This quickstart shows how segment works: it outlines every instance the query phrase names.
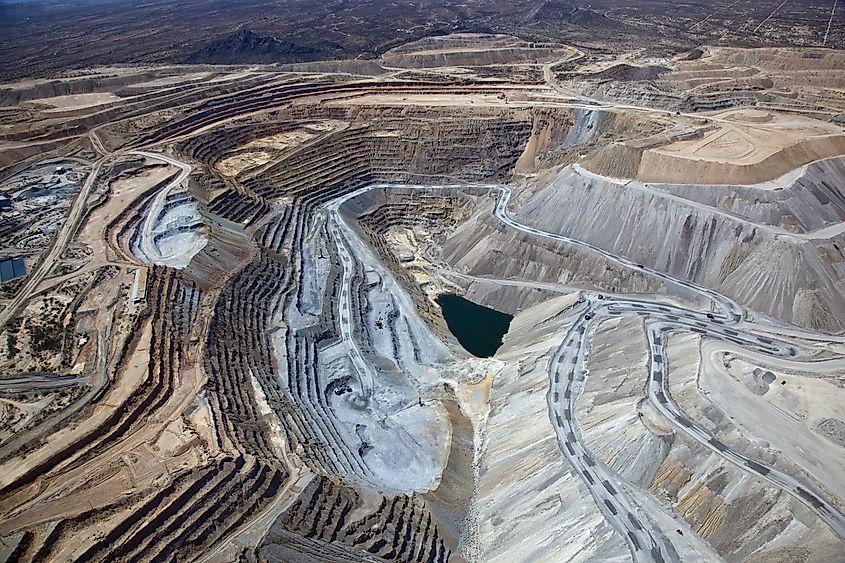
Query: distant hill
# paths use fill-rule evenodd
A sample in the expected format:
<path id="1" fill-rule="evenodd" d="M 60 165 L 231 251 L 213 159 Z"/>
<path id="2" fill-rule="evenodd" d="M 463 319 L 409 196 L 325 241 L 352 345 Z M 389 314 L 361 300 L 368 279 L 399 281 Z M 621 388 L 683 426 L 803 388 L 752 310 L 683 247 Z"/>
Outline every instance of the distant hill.
<path id="1" fill-rule="evenodd" d="M 615 28 L 624 27 L 623 23 L 608 17 L 605 15 L 590 9 L 584 8 L 575 8 L 566 19 L 568 22 L 586 27 L 611 28 Z"/>
<path id="2" fill-rule="evenodd" d="M 293 60 L 305 60 L 317 57 L 319 52 L 313 48 L 274 38 L 261 36 L 247 29 L 242 29 L 224 38 L 217 40 L 188 56 L 185 63 L 234 64 L 287 62 Z"/>
<path id="3" fill-rule="evenodd" d="M 529 15 L 530 21 L 543 21 L 547 22 L 560 21 L 576 26 L 588 28 L 602 28 L 607 29 L 622 28 L 624 24 L 591 9 L 577 6 L 575 2 L 566 0 L 547 0 L 541 4 Z"/>
<path id="4" fill-rule="evenodd" d="M 571 1 L 563 0 L 548 0 L 541 3 L 532 11 L 528 13 L 528 18 L 533 21 L 543 20 L 554 21 L 565 19 L 576 7 L 576 3 Z"/>

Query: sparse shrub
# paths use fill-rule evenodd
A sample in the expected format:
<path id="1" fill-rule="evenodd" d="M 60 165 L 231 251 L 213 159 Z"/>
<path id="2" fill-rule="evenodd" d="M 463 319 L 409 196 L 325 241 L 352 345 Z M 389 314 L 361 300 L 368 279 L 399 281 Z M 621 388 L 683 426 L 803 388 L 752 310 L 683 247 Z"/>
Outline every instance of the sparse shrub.
<path id="1" fill-rule="evenodd" d="M 6 336 L 6 340 L 7 354 L 10 359 L 14 357 L 21 351 L 17 346 L 17 338 L 16 334 L 9 332 Z"/>
<path id="2" fill-rule="evenodd" d="M 57 352 L 61 350 L 63 335 L 63 327 L 57 323 L 52 323 L 48 324 L 33 324 L 29 327 L 31 342 L 31 347 L 34 353 L 51 352 Z"/>

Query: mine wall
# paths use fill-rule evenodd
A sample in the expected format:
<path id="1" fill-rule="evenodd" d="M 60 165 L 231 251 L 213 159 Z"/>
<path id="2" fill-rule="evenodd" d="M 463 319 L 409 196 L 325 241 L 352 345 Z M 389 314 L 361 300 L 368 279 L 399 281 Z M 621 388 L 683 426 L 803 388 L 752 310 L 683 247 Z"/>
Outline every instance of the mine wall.
<path id="1" fill-rule="evenodd" d="M 559 284 L 563 287 L 595 289 L 612 293 L 619 292 L 649 293 L 654 292 L 674 293 L 694 303 L 698 297 L 686 291 L 679 291 L 650 276 L 620 266 L 594 253 L 566 244 L 545 240 L 508 228 L 492 215 L 492 201 L 480 209 L 445 241 L 443 248 L 444 260 L 457 272 L 476 277 L 508 280 L 519 279 L 528 272 L 533 280 L 546 283 Z M 512 312 L 534 303 L 539 296 L 518 288 L 495 288 L 478 286 L 473 289 L 473 300 L 498 310 Z M 566 207 L 549 208 L 548 213 L 561 214 Z"/>
<path id="2" fill-rule="evenodd" d="M 251 515 L 274 495 L 285 475 L 284 470 L 270 458 L 263 461 L 241 449 L 241 453 L 212 460 L 196 469 L 174 472 L 165 487 L 144 487 L 97 510 L 85 511 L 71 518 L 60 520 L 47 535 L 34 538 L 25 545 L 21 558 L 25 560 L 46 560 L 57 556 L 62 546 L 72 541 L 74 531 L 96 519 L 115 518 L 119 521 L 109 533 L 74 560 L 80 561 L 147 560 L 151 558 L 183 558 L 191 556 Z M 209 305 L 209 300 L 195 284 L 171 269 L 155 268 L 150 272 L 149 303 L 149 320 L 153 331 L 150 365 L 145 378 L 121 408 L 115 410 L 111 417 L 93 431 L 68 445 L 67 449 L 33 468 L 19 483 L 28 483 L 59 470 L 72 471 L 108 448 L 166 405 L 174 392 L 180 372 L 190 366 L 201 327 L 196 321 L 200 307 Z M 4 501 L 16 492 L 16 486 L 7 486 L 1 493 Z"/>
<path id="3" fill-rule="evenodd" d="M 13 85 L 0 89 L 0 106 L 14 106 L 26 101 L 57 96 L 99 92 L 155 79 L 158 74 L 151 72 L 128 75 L 110 75 L 106 74 L 82 77 L 75 79 L 64 79 L 37 81 L 28 86 Z"/>
<path id="4" fill-rule="evenodd" d="M 647 405 L 652 382 L 668 380 L 650 361 L 686 379 L 655 397 L 700 401 L 704 339 L 727 342 L 763 315 L 832 334 L 845 331 L 845 160 L 845 136 L 821 127 L 759 163 L 745 153 L 726 163 L 683 158 L 663 145 L 702 139 L 730 117 L 680 114 L 746 106 L 749 124 L 773 117 L 750 107 L 842 119 L 830 75 L 842 61 L 802 62 L 799 75 L 766 76 L 764 70 L 796 64 L 761 50 L 722 53 L 730 68 L 707 62 L 686 72 L 649 63 L 607 66 L 615 50 L 590 48 L 566 61 L 563 45 L 541 44 L 474 50 L 469 41 L 451 53 L 394 49 L 379 61 L 425 67 L 458 62 L 467 68 L 399 70 L 363 60 L 286 65 L 123 67 L 0 88 L 4 113 L 0 170 L 6 174 L 52 154 L 92 163 L 102 172 L 88 180 L 93 192 L 69 228 L 69 245 L 25 296 L 26 317 L 79 269 L 95 278 L 69 301 L 60 368 L 66 367 L 64 343 L 79 338 L 75 378 L 98 382 L 89 406 L 52 418 L 56 434 L 22 432 L 0 450 L 9 474 L 0 477 L 1 536 L 16 542 L 10 561 L 138 562 L 219 559 L 248 562 L 307 561 L 620 560 L 645 554 L 614 507 L 631 508 L 592 493 L 593 457 L 626 478 L 615 488 L 605 479 L 603 491 L 621 498 L 649 490 L 656 504 L 633 504 L 627 517 L 639 531 L 664 533 L 655 519 L 670 508 L 667 531 L 702 543 L 724 558 L 819 557 L 801 544 L 834 545 L 813 501 L 774 490 L 754 476 L 768 455 L 743 467 L 713 458 L 725 443 L 694 440 L 681 432 L 697 421 L 726 434 L 737 429 L 718 408 L 688 409 L 673 428 Z M 432 297 L 444 288 L 515 317 L 495 358 L 476 358 L 459 346 Z M 649 269 L 711 288 L 751 308 L 734 316 L 708 315 L 712 302 Z M 586 324 L 620 300 L 609 294 L 627 295 L 643 314 Z M 567 243 L 520 230 L 495 208 L 507 192 L 512 221 L 575 239 Z M 673 334 L 663 356 L 642 331 L 654 320 Z M 576 239 L 637 263 L 627 267 L 574 243 Z M 183 242 L 195 252 L 174 267 L 166 253 Z M 86 227 L 107 237 L 105 257 L 93 251 Z M 789 89 L 791 79 L 813 83 L 807 98 Z M 683 304 L 684 321 L 671 324 L 662 313 Z M 558 398 L 559 376 L 584 384 L 566 388 L 565 403 Z M 683 58 L 663 52 L 661 64 L 682 68 Z M 579 73 L 575 60 L 603 70 Z M 688 320 L 702 336 L 683 335 Z M 825 359 L 836 346 L 817 345 Z M 510 192 L 479 184 L 507 183 Z M 80 101 L 48 99 L 82 94 Z"/>
<path id="5" fill-rule="evenodd" d="M 110 105 L 96 106 L 77 116 L 71 117 L 48 113 L 42 114 L 43 119 L 24 131 L 10 132 L 3 135 L 4 139 L 14 141 L 53 140 L 75 135 L 83 135 L 98 126 L 135 118 L 146 119 L 148 114 L 161 110 L 167 110 L 175 106 L 197 103 L 211 95 L 239 91 L 254 85 L 266 83 L 267 77 L 251 77 L 242 82 L 226 83 L 209 86 L 202 83 L 196 84 L 182 85 L 165 92 L 152 92 L 134 96 L 119 105 Z M 129 139 L 110 136 L 105 134 L 107 142 L 117 147 L 123 146 Z"/>
<path id="6" fill-rule="evenodd" d="M 845 185 L 845 158 L 838 157 L 815 162 L 807 166 L 797 179 L 779 182 L 783 189 L 767 189 L 756 186 L 731 185 L 727 186 L 707 186 L 683 184 L 657 184 L 652 186 L 669 194 L 724 211 L 742 220 L 774 226 L 796 234 L 806 234 L 832 226 L 845 220 L 845 191 L 840 186 Z"/>
<path id="7" fill-rule="evenodd" d="M 142 137 L 135 143 L 141 145 L 150 145 L 175 137 L 189 134 L 224 119 L 229 119 L 265 110 L 281 107 L 296 100 L 306 100 L 317 96 L 322 97 L 344 95 L 362 96 L 369 93 L 414 94 L 434 93 L 443 94 L 451 91 L 464 94 L 468 91 L 479 93 L 498 94 L 503 83 L 486 83 L 466 81 L 456 83 L 388 81 L 380 82 L 355 82 L 324 84 L 302 83 L 264 88 L 218 97 L 198 105 L 191 114 L 180 119 L 171 121 Z"/>
<path id="8" fill-rule="evenodd" d="M 364 485 L 366 449 L 351 441 L 332 411 L 332 395 L 343 391 L 343 382 L 322 376 L 333 346 L 340 341 L 341 260 L 334 246 L 314 242 L 328 237 L 323 204 L 372 183 L 508 182 L 519 159 L 546 166 L 563 157 L 604 147 L 623 121 L 604 112 L 474 108 L 457 118 L 451 109 L 299 104 L 277 109 L 256 124 L 236 122 L 182 139 L 211 123 L 325 92 L 326 85 L 279 86 L 276 91 L 227 94 L 146 133 L 145 142 L 161 142 L 199 168 L 191 175 L 185 197 L 196 198 L 209 242 L 182 272 L 154 266 L 149 273 L 149 304 L 140 321 L 152 326 L 151 358 L 145 381 L 104 425 L 30 471 L 22 482 L 48 478 L 55 472 L 80 468 L 165 407 L 180 374 L 199 361 L 208 379 L 202 392 L 210 407 L 217 453 L 192 470 L 173 473 L 165 487 L 141 489 L 99 511 L 84 512 L 20 543 L 21 558 L 39 560 L 57 556 L 79 528 L 97 518 L 113 518 L 120 523 L 75 560 L 85 561 L 191 558 L 267 507 L 291 479 L 254 386 L 278 421 L 283 440 L 314 476 L 274 523 L 250 559 L 458 561 L 474 529 L 471 511 L 475 463 L 473 424 L 446 388 L 441 398 L 451 424 L 448 460 L 433 491 L 384 493 Z M 760 205 L 740 197 L 729 204 L 735 218 L 674 202 L 653 193 L 582 176 L 565 167 L 549 185 L 518 188 L 510 212 L 516 221 L 583 240 L 673 275 L 723 291 L 763 313 L 822 330 L 841 331 L 845 305 L 836 276 L 844 261 L 845 235 L 795 242 L 750 223 L 764 218 L 799 232 L 822 228 L 841 219 L 845 203 L 830 185 L 809 180 L 838 172 L 839 163 L 830 163 L 787 196 L 781 193 Z M 693 303 L 696 297 L 584 250 L 507 229 L 492 213 L 493 200 L 481 189 L 417 191 L 377 189 L 344 204 L 341 214 L 410 295 L 417 313 L 444 336 L 442 315 L 388 246 L 385 234 L 392 227 L 436 226 L 449 232 L 442 256 L 457 272 L 479 277 L 524 278 L 565 285 L 585 282 L 608 292 L 671 293 Z M 251 141 L 302 127 L 305 115 L 314 122 L 332 119 L 346 124 L 233 179 L 224 179 L 212 169 Z M 496 309 L 514 311 L 532 305 L 543 295 L 522 290 L 494 291 L 475 285 L 472 298 Z M 376 357 L 364 312 L 366 272 L 357 264 L 349 287 L 362 353 Z M 109 227 L 127 255 L 141 218 L 134 212 L 171 178 L 149 189 Z M 318 301 L 309 295 L 317 253 L 324 293 Z M 334 84 L 327 89 L 338 95 L 365 95 L 368 86 Z M 801 200 L 828 201 L 824 216 L 809 217 Z M 784 283 L 780 269 L 806 272 L 794 285 Z M 211 315 L 206 337 L 197 333 L 199 310 Z M 425 92 L 426 86 L 396 83 L 394 91 Z M 16 485 L 0 491 L 5 500 L 20 492 Z M 658 185 L 654 190 L 681 190 Z"/>
<path id="9" fill-rule="evenodd" d="M 179 76 L 186 73 L 195 72 L 209 71 L 209 67 L 199 66 L 194 67 L 186 66 L 176 68 L 168 69 L 156 69 L 110 73 L 105 70 L 100 73 L 82 75 L 76 78 L 63 78 L 51 80 L 34 80 L 27 83 L 13 83 L 4 88 L 0 88 L 0 106 L 12 106 L 31 100 L 59 96 L 85 94 L 106 91 L 114 91 L 119 93 L 134 94 L 143 93 L 160 89 L 160 86 L 147 89 L 139 85 L 168 76 Z"/>
<path id="10" fill-rule="evenodd" d="M 211 323 L 204 358 L 208 395 L 221 441 L 230 441 L 247 455 L 271 463 L 277 456 L 265 438 L 269 433 L 253 429 L 259 416 L 250 383 L 254 377 L 281 422 L 286 440 L 308 467 L 320 477 L 311 483 L 316 490 L 302 494 L 310 508 L 327 501 L 326 509 L 309 510 L 309 517 L 303 521 L 296 504 L 279 518 L 262 550 L 285 550 L 294 542 L 297 551 L 316 554 L 343 549 L 353 560 L 372 554 L 382 558 L 445 561 L 458 549 L 465 503 L 454 504 L 434 494 L 430 503 L 416 494 L 382 498 L 383 508 L 367 517 L 380 519 L 379 531 L 363 535 L 355 530 L 371 529 L 367 521 L 349 521 L 345 516 L 355 504 L 353 491 L 341 480 L 360 471 L 359 452 L 346 446 L 330 412 L 315 367 L 322 350 L 338 340 L 336 298 L 324 299 L 315 326 L 302 330 L 287 330 L 272 338 L 266 329 L 280 312 L 299 303 L 302 290 L 302 249 L 306 247 L 305 238 L 316 226 L 315 213 L 325 201 L 376 181 L 503 180 L 520 155 L 532 127 L 531 120 L 497 120 L 480 118 L 384 121 L 377 128 L 364 123 L 327 136 L 240 183 L 239 189 L 207 190 L 218 194 L 203 211 L 232 223 L 256 225 L 257 255 L 223 286 Z M 207 162 L 217 136 L 209 133 L 182 144 L 181 150 Z M 328 295 L 337 295 L 340 271 L 334 265 L 328 272 Z M 396 217 L 404 212 L 403 208 L 377 207 L 371 213 Z M 274 346 L 282 346 L 286 366 L 275 365 Z M 465 469 L 451 470 L 450 479 L 472 479 Z M 362 218 L 362 230 L 378 238 L 371 221 Z M 195 257 L 188 272 L 205 270 Z M 441 214 L 454 211 L 447 209 L 456 199 L 444 200 Z M 431 307 L 430 302 L 414 299 L 422 307 Z M 339 261 L 330 249 L 331 264 Z M 414 285 L 403 285 L 414 295 Z M 382 260 L 392 255 L 380 253 Z"/>
<path id="11" fill-rule="evenodd" d="M 432 325 L 444 339 L 453 340 L 446 326 L 439 306 L 432 302 L 389 247 L 385 235 L 392 227 L 412 228 L 417 225 L 433 229 L 447 230 L 462 222 L 470 212 L 473 202 L 466 192 L 455 190 L 439 190 L 425 193 L 415 189 L 413 196 L 406 190 L 372 190 L 347 203 L 346 208 L 351 216 L 351 222 L 359 226 L 362 233 L 390 270 L 412 297 L 418 315 Z"/>
<path id="12" fill-rule="evenodd" d="M 845 153 L 845 135 L 829 135 L 829 136 L 810 139 L 796 143 L 756 163 L 744 165 L 738 164 L 727 166 L 723 163 L 696 159 L 683 159 L 679 161 L 676 157 L 653 151 L 647 151 L 643 154 L 636 177 L 645 182 L 735 184 L 749 185 L 776 178 L 809 163 Z"/>

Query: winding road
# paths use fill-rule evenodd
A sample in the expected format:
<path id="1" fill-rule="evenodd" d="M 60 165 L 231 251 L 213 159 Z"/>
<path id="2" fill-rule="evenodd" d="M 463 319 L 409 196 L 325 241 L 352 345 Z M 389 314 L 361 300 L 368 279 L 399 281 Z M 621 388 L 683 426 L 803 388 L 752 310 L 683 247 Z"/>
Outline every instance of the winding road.
<path id="1" fill-rule="evenodd" d="M 179 250 L 183 253 L 171 254 L 164 254 L 156 242 L 157 228 L 161 217 L 167 208 L 167 200 L 170 193 L 190 175 L 192 168 L 189 164 L 184 163 L 162 154 L 139 151 L 133 151 L 129 154 L 136 154 L 150 159 L 159 160 L 179 168 L 179 174 L 163 188 L 156 193 L 149 205 L 145 210 L 145 215 L 140 233 L 140 239 L 138 245 L 138 249 L 143 256 L 138 256 L 150 263 L 157 263 L 168 264 L 172 262 L 177 262 L 182 258 L 182 254 L 191 250 L 183 248 Z"/>
<path id="2" fill-rule="evenodd" d="M 342 271 L 341 293 L 339 306 L 341 339 L 347 344 L 354 367 L 359 375 L 362 397 L 370 397 L 373 393 L 375 378 L 369 366 L 365 360 L 353 336 L 352 316 L 350 297 L 353 268 L 353 257 L 348 248 L 348 242 L 342 230 L 343 221 L 338 211 L 340 206 L 352 196 L 344 196 L 329 203 L 327 207 L 331 214 L 329 230 L 334 239 L 337 250 L 341 259 L 340 263 Z"/>
<path id="3" fill-rule="evenodd" d="M 766 327 L 770 332 L 758 335 L 750 329 L 756 326 L 746 320 L 745 310 L 731 299 L 712 290 L 642 265 L 580 240 L 528 226 L 513 219 L 507 212 L 513 190 L 507 186 L 496 184 L 449 184 L 437 185 L 373 184 L 340 196 L 324 205 L 328 218 L 328 231 L 337 249 L 342 275 L 339 303 L 339 326 L 341 338 L 348 348 L 364 397 L 372 396 L 376 379 L 355 341 L 351 295 L 358 257 L 351 247 L 354 235 L 340 213 L 341 205 L 374 189 L 489 191 L 497 197 L 492 215 L 510 228 L 534 236 L 579 247 L 599 255 L 623 267 L 632 269 L 700 295 L 713 303 L 712 312 L 699 312 L 663 302 L 582 293 L 582 305 L 561 343 L 552 354 L 549 365 L 550 386 L 548 394 L 549 414 L 562 453 L 582 480 L 608 522 L 626 542 L 635 561 L 667 561 L 680 559 L 673 544 L 626 490 L 630 487 L 614 471 L 595 457 L 586 446 L 574 415 L 576 402 L 588 375 L 585 365 L 591 327 L 607 318 L 636 315 L 644 317 L 649 348 L 649 375 L 644 389 L 648 400 L 681 431 L 737 467 L 770 483 L 801 501 L 838 535 L 845 538 L 845 516 L 811 486 L 794 477 L 735 451 L 688 417 L 672 399 L 668 389 L 668 371 L 665 346 L 666 335 L 675 332 L 694 332 L 705 338 L 730 343 L 767 358 L 780 358 L 798 361 L 805 355 L 802 349 L 777 337 L 778 327 Z M 155 217 L 163 206 L 167 193 L 190 173 L 190 166 L 166 156 L 138 151 L 140 155 L 165 161 L 180 168 L 181 174 L 155 197 L 147 217 Z"/>
<path id="4" fill-rule="evenodd" d="M 781 471 L 744 456 L 708 433 L 705 429 L 688 418 L 668 393 L 668 372 L 665 349 L 665 334 L 675 331 L 691 331 L 707 337 L 725 340 L 766 356 L 795 358 L 803 354 L 799 347 L 766 336 L 756 335 L 744 329 L 744 310 L 732 300 L 711 290 L 673 277 L 615 255 L 587 243 L 519 224 L 507 215 L 507 206 L 511 193 L 508 187 L 500 187 L 501 195 L 494 214 L 506 224 L 523 232 L 584 247 L 622 265 L 696 292 L 710 299 L 723 313 L 723 319 L 671 305 L 639 300 L 589 297 L 586 310 L 572 327 L 550 362 L 551 386 L 551 416 L 565 455 L 585 480 L 599 507 L 608 519 L 628 542 L 635 560 L 643 559 L 643 552 L 648 548 L 648 556 L 655 561 L 665 560 L 655 534 L 647 534 L 631 509 L 630 501 L 622 500 L 617 487 L 613 487 L 603 467 L 595 462 L 578 437 L 577 424 L 572 415 L 579 385 L 587 375 L 583 367 L 585 338 L 590 324 L 613 315 L 635 314 L 647 317 L 650 366 L 647 393 L 649 401 L 680 430 L 738 467 L 763 479 L 791 495 L 806 505 L 838 535 L 845 540 L 845 516 L 810 486 Z"/>
<path id="5" fill-rule="evenodd" d="M 494 214 L 504 223 L 520 231 L 586 248 L 622 265 L 696 292 L 710 299 L 723 313 L 723 319 L 671 305 L 638 300 L 602 298 L 600 307 L 590 297 L 591 323 L 613 315 L 634 314 L 647 316 L 650 366 L 647 393 L 650 402 L 680 430 L 738 467 L 763 479 L 791 495 L 806 505 L 839 536 L 845 540 L 845 516 L 810 486 L 783 472 L 742 455 L 708 433 L 705 429 L 688 418 L 668 393 L 668 373 L 663 335 L 673 331 L 691 331 L 707 337 L 725 340 L 766 356 L 795 358 L 803 354 L 800 348 L 768 336 L 757 335 L 745 330 L 745 312 L 737 303 L 716 292 L 641 265 L 584 242 L 523 225 L 510 218 L 506 210 L 512 191 L 504 185 Z M 575 398 L 574 385 L 583 375 L 583 346 L 588 329 L 577 321 L 550 362 L 553 423 L 562 439 L 564 453 L 584 478 L 602 511 L 627 540 L 637 560 L 643 548 L 638 538 L 643 537 L 630 511 L 623 518 L 607 496 L 611 495 L 620 503 L 618 492 L 603 482 L 601 493 L 589 475 L 590 468 L 596 468 L 582 443 L 572 431 L 577 425 L 572 417 Z M 651 556 L 658 561 L 664 558 L 653 535 L 649 542 Z M 567 382 L 561 390 L 561 372 L 565 370 Z M 580 457 L 575 450 L 575 444 L 582 450 Z"/>
<path id="6" fill-rule="evenodd" d="M 349 343 L 353 361 L 361 377 L 362 388 L 367 389 L 371 376 L 352 335 L 350 299 L 353 254 L 346 247 L 348 242 L 339 228 L 339 208 L 344 202 L 375 189 L 464 190 L 488 189 L 498 196 L 493 215 L 508 227 L 531 235 L 584 248 L 626 268 L 630 268 L 700 295 L 713 302 L 714 312 L 704 313 L 661 302 L 613 297 L 585 292 L 580 312 L 549 362 L 550 387 L 548 397 L 550 418 L 563 454 L 584 482 L 603 515 L 626 542 L 635 561 L 666 561 L 680 559 L 670 540 L 626 492 L 627 485 L 608 467 L 593 456 L 584 443 L 574 414 L 576 401 L 586 379 L 585 359 L 590 328 L 603 319 L 636 314 L 645 318 L 649 348 L 649 377 L 645 387 L 647 399 L 682 432 L 739 468 L 764 480 L 794 497 L 808 507 L 840 537 L 845 538 L 845 516 L 812 487 L 799 479 L 737 452 L 690 419 L 672 399 L 668 389 L 668 372 L 664 336 L 673 332 L 694 332 L 705 338 L 732 343 L 746 350 L 770 358 L 782 358 L 797 361 L 805 354 L 801 348 L 777 338 L 778 328 L 759 325 L 769 333 L 757 334 L 750 329 L 756 326 L 746 320 L 745 310 L 733 300 L 714 291 L 634 262 L 583 241 L 531 227 L 518 222 L 509 215 L 507 210 L 512 194 L 510 187 L 497 184 L 448 184 L 440 185 L 374 184 L 341 196 L 326 205 L 332 214 L 330 230 L 340 254 L 343 273 L 340 314 L 342 339 Z"/>

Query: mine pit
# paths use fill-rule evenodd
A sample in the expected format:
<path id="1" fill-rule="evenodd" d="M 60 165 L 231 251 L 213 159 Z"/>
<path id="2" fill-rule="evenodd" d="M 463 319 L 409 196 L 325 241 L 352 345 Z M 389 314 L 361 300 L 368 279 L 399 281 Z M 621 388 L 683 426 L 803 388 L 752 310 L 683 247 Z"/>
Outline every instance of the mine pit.
<path id="1" fill-rule="evenodd" d="M 501 561 L 845 561 L 845 157 L 843 55 L 834 49 L 700 47 L 686 54 L 669 45 L 629 48 L 630 23 L 612 19 L 619 13 L 535 2 L 518 20 L 539 39 L 538 20 L 569 32 L 584 21 L 601 29 L 576 45 L 499 33 L 448 33 L 450 3 L 438 3 L 437 26 L 407 25 L 398 41 L 367 40 L 384 49 L 353 61 L 275 61 L 322 45 L 259 36 L 245 29 L 187 58 L 265 50 L 261 63 L 110 66 L 0 85 L 0 560 L 105 562 L 152 561 L 424 561 L 442 563 Z M 673 21 L 672 32 L 694 25 L 710 34 L 719 17 Z M 615 42 L 597 48 L 610 29 Z"/>

